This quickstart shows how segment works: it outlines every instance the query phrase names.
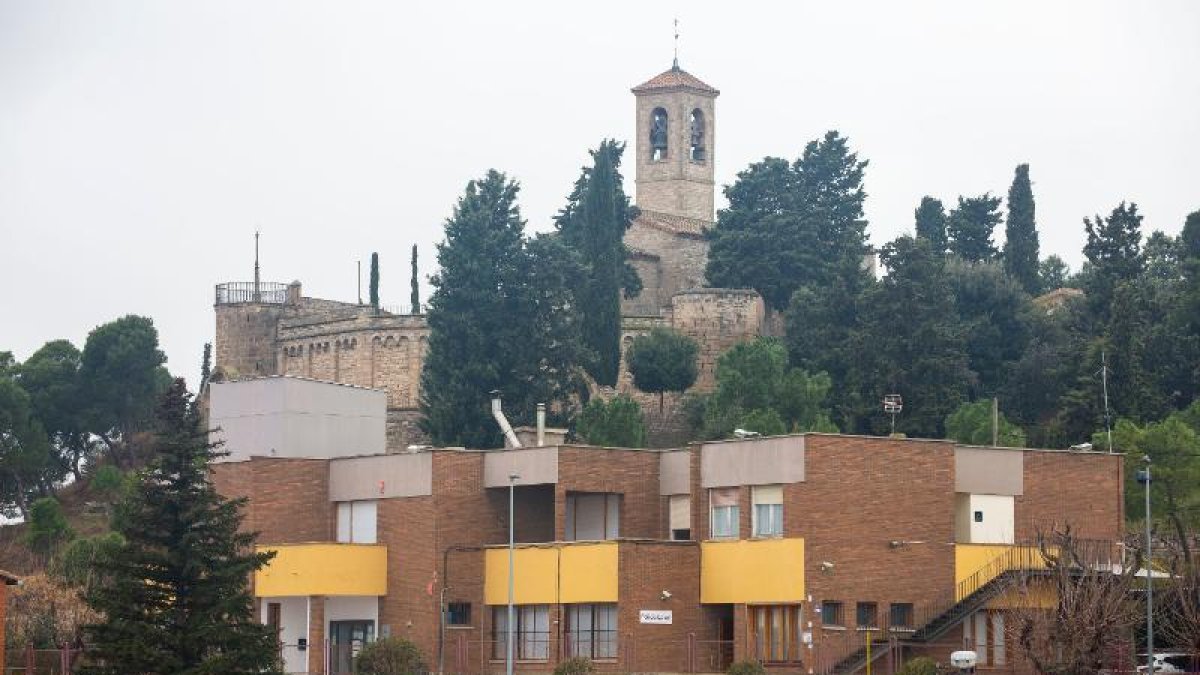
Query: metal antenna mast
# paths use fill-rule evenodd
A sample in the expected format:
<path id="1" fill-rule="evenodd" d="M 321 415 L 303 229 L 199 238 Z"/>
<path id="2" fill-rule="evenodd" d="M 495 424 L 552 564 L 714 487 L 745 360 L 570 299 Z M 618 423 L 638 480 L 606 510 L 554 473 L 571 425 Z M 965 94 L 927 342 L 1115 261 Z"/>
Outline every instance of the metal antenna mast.
<path id="1" fill-rule="evenodd" d="M 679 31 L 679 23 L 677 17 L 674 20 L 674 48 L 673 69 L 679 69 L 678 59 Z"/>
<path id="2" fill-rule="evenodd" d="M 1106 352 L 1102 350 L 1102 383 L 1104 407 L 1104 413 L 1106 429 L 1108 452 L 1111 454 L 1113 450 L 1111 430 L 1111 420 L 1109 410 L 1109 406 L 1107 386 L 1107 371 Z"/>

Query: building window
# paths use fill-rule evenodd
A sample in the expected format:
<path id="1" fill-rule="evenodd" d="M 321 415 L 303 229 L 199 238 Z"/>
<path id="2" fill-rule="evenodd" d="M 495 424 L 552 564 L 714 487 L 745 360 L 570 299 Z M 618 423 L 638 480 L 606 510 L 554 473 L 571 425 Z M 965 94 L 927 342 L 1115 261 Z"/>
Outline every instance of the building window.
<path id="1" fill-rule="evenodd" d="M 336 540 L 340 543 L 362 543 L 373 544 L 377 542 L 377 502 L 373 500 L 337 502 L 337 533 Z"/>
<path id="2" fill-rule="evenodd" d="M 891 629 L 906 630 L 910 630 L 913 626 L 913 605 L 910 603 L 891 603 L 889 611 L 889 625 Z"/>
<path id="3" fill-rule="evenodd" d="M 752 493 L 753 506 L 753 537 L 778 537 L 783 535 L 783 491 L 781 485 L 755 486 Z"/>
<path id="4" fill-rule="evenodd" d="M 739 534 L 740 508 L 738 503 L 739 497 L 739 488 L 723 488 L 710 490 L 711 538 L 736 538 Z"/>
<path id="5" fill-rule="evenodd" d="M 668 527 L 671 540 L 684 541 L 691 539 L 691 522 L 690 495 L 671 495 L 669 499 L 669 519 Z"/>
<path id="6" fill-rule="evenodd" d="M 566 541 L 581 541 L 614 539 L 620 536 L 619 529 L 621 495 L 616 493 L 568 493 L 566 503 Z"/>
<path id="7" fill-rule="evenodd" d="M 845 626 L 843 612 L 843 604 L 838 601 L 824 601 L 821 606 L 821 618 L 823 626 L 841 627 Z"/>
<path id="8" fill-rule="evenodd" d="M 567 636 L 567 653 L 573 657 L 585 657 L 591 659 L 617 659 L 617 606 L 613 604 L 578 604 L 566 606 Z"/>
<path id="9" fill-rule="evenodd" d="M 878 610 L 877 603 L 873 602 L 858 602 L 856 606 L 856 624 L 859 629 L 873 629 L 878 627 Z"/>
<path id="10" fill-rule="evenodd" d="M 514 653 L 516 659 L 532 661 L 548 661 L 550 637 L 548 605 L 524 605 L 513 608 L 517 626 L 514 636 Z M 506 659 L 507 629 L 507 606 L 498 606 L 493 608 L 493 658 L 499 660 Z"/>
<path id="11" fill-rule="evenodd" d="M 453 626 L 465 626 L 471 624 L 471 604 L 467 602 L 452 602 L 447 605 L 447 624 Z"/>
<path id="12" fill-rule="evenodd" d="M 783 605 L 779 606 L 753 606 L 749 608 L 750 618 L 751 639 L 756 658 L 764 662 L 775 663 L 800 662 L 802 655 L 802 624 L 799 605 Z"/>

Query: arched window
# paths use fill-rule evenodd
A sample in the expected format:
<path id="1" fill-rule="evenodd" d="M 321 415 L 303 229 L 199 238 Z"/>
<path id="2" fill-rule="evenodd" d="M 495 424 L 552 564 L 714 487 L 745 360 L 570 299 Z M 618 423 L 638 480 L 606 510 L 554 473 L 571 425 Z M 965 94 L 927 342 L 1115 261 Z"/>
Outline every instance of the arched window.
<path id="1" fill-rule="evenodd" d="M 705 124 L 703 112 L 697 108 L 692 111 L 690 119 L 690 159 L 694 162 L 704 162 L 706 159 L 705 146 Z"/>
<path id="2" fill-rule="evenodd" d="M 651 116 L 650 135 L 651 161 L 662 161 L 666 159 L 668 147 L 668 116 L 666 110 L 660 107 L 654 109 Z"/>

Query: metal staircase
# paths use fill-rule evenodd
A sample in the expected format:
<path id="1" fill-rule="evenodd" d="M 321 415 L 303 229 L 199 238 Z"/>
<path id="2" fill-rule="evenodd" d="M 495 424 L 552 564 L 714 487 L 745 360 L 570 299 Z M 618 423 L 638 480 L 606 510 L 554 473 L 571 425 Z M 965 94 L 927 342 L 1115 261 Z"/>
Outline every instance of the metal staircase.
<path id="1" fill-rule="evenodd" d="M 1048 573 L 1045 560 L 1040 550 L 1034 546 L 1012 546 L 967 577 L 957 583 L 953 594 L 926 605 L 914 616 L 913 627 L 892 627 L 879 631 L 872 631 L 869 638 L 865 637 L 863 644 L 829 667 L 820 671 L 821 675 L 850 675 L 864 669 L 868 662 L 868 650 L 872 662 L 886 654 L 889 641 L 893 635 L 902 636 L 905 643 L 927 643 L 937 639 L 972 613 L 980 609 L 1021 580 Z M 865 642 L 870 639 L 870 650 Z"/>

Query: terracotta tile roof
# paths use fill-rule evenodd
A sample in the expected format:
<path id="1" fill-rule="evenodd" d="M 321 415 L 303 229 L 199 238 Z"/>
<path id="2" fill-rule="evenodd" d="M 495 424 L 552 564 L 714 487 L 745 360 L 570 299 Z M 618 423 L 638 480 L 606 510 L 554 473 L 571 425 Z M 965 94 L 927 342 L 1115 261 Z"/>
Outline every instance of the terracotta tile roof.
<path id="1" fill-rule="evenodd" d="M 676 65 L 670 69 L 633 88 L 631 92 L 640 93 L 665 89 L 689 89 L 716 95 L 720 92 Z"/>
<path id="2" fill-rule="evenodd" d="M 633 222 L 674 234 L 682 234 L 694 236 L 704 236 L 705 230 L 713 224 L 700 220 L 645 210 L 641 210 L 639 215 Z"/>

